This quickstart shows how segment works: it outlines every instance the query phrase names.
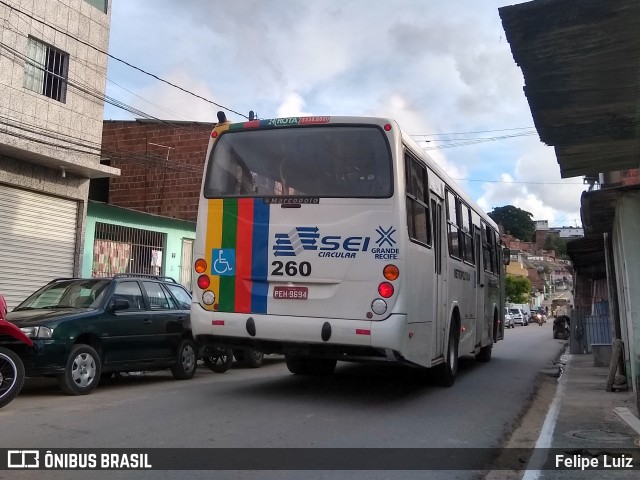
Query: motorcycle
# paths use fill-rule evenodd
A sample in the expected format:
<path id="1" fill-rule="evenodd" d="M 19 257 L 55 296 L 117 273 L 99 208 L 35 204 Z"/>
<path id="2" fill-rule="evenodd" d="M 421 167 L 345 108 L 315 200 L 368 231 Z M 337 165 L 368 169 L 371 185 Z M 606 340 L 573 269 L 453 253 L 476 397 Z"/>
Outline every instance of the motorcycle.
<path id="1" fill-rule="evenodd" d="M 542 326 L 544 322 L 544 318 L 542 314 L 540 313 L 536 313 L 535 315 L 534 313 L 534 318 L 538 325 L 541 326 Z"/>
<path id="2" fill-rule="evenodd" d="M 17 397 L 24 384 L 25 378 L 25 371 L 23 362 L 17 354 L 12 350 L 4 346 L 0 346 L 0 408 L 5 406 Z M 8 336 L 28 346 L 33 346 L 33 342 L 15 325 L 5 320 L 0 319 L 0 337 L 4 336 Z"/>

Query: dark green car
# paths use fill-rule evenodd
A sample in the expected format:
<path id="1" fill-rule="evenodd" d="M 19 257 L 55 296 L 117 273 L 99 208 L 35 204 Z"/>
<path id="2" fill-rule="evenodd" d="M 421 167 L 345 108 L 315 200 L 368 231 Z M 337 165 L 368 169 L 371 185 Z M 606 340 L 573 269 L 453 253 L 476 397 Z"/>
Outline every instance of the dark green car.
<path id="1" fill-rule="evenodd" d="M 185 288 L 171 279 L 163 277 L 123 274 L 112 277 L 84 279 L 72 278 L 54 280 L 33 294 L 7 315 L 7 320 L 19 327 L 34 343 L 33 348 L 0 337 L 0 344 L 14 350 L 25 363 L 26 376 L 56 376 L 60 387 L 67 393 L 77 395 L 90 393 L 97 385 L 102 375 L 124 371 L 143 371 L 170 368 L 175 379 L 189 379 L 195 374 L 197 354 L 190 327 L 190 310 L 191 296 Z"/>

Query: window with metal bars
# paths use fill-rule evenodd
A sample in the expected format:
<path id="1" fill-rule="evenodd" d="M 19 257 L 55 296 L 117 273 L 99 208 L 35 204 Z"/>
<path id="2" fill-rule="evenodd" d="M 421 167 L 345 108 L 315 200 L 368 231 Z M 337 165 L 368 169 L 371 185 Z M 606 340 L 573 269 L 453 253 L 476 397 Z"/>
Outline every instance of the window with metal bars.
<path id="1" fill-rule="evenodd" d="M 25 68 L 24 87 L 58 101 L 65 103 L 67 86 L 69 55 L 66 53 L 40 41 L 32 37 L 28 38 Z"/>
<path id="2" fill-rule="evenodd" d="M 166 234 L 157 232 L 116 225 L 101 223 L 97 222 L 95 228 L 92 277 L 100 277 L 111 276 L 118 273 L 129 273 L 159 275 L 163 275 L 164 259 L 164 251 L 166 247 Z"/>

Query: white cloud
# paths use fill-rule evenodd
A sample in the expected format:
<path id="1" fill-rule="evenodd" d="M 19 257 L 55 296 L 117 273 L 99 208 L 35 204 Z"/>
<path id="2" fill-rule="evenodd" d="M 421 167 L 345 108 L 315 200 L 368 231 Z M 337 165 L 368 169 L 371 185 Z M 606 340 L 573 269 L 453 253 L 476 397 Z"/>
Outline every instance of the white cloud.
<path id="1" fill-rule="evenodd" d="M 282 104 L 278 107 L 277 112 L 277 117 L 311 116 L 311 114 L 303 110 L 305 102 L 303 98 L 298 94 L 293 92 L 286 96 Z"/>
<path id="2" fill-rule="evenodd" d="M 244 0 L 238 3 L 219 0 L 193 0 L 179 3 L 172 0 L 156 0 L 151 8 L 146 0 L 115 0 L 112 12 L 110 53 L 245 115 L 252 109 L 262 118 L 305 115 L 368 115 L 394 118 L 410 134 L 452 133 L 451 137 L 429 137 L 442 140 L 425 145 L 442 147 L 428 152 L 447 172 L 461 185 L 487 209 L 512 204 L 552 221 L 572 223 L 577 214 L 582 187 L 577 179 L 561 180 L 553 151 L 532 137 L 520 139 L 500 139 L 476 145 L 447 148 L 453 139 L 504 135 L 512 132 L 504 129 L 534 125 L 524 93 L 522 73 L 515 64 L 499 18 L 498 7 L 509 4 L 508 0 L 457 0 L 453 2 L 426 2 L 422 0 L 328 0 L 308 2 Z M 110 60 L 108 76 L 135 93 L 187 120 L 214 121 L 217 108 Z M 172 118 L 165 110 L 160 110 L 112 86 L 113 96 L 161 118 Z M 503 174 L 514 180 L 506 183 L 480 183 L 478 179 L 497 180 Z M 112 118 L 130 118 L 108 107 L 105 114 Z M 227 114 L 231 121 L 241 120 L 237 114 Z M 503 131 L 483 134 L 474 132 L 499 129 Z"/>
<path id="3" fill-rule="evenodd" d="M 488 211 L 496 207 L 510 204 L 532 213 L 535 220 L 549 220 L 550 224 L 555 226 L 557 222 L 567 224 L 573 224 L 580 217 L 579 210 L 581 192 L 586 189 L 579 178 L 560 180 L 559 169 L 553 149 L 545 146 L 536 140 L 529 140 L 527 150 L 517 159 L 513 176 L 505 172 L 501 172 L 501 183 L 484 183 L 482 187 L 484 192 L 478 201 L 481 206 Z"/>

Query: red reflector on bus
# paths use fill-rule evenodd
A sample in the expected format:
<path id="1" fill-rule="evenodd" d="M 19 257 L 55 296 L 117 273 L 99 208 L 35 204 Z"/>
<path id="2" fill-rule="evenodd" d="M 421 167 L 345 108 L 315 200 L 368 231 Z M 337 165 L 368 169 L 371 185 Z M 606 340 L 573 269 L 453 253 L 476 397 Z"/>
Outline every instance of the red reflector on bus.
<path id="1" fill-rule="evenodd" d="M 211 135 L 212 138 L 217 138 L 218 134 L 218 132 L 214 131 L 213 131 Z"/>
<path id="2" fill-rule="evenodd" d="M 370 330 L 364 329 L 356 329 L 356 335 L 369 335 L 371 334 Z"/>
<path id="3" fill-rule="evenodd" d="M 212 323 L 212 325 L 217 326 L 223 326 L 225 324 L 224 320 L 213 320 Z"/>
<path id="4" fill-rule="evenodd" d="M 390 124 L 385 124 L 384 126 L 384 130 L 386 131 L 390 131 L 392 127 L 391 126 Z"/>

